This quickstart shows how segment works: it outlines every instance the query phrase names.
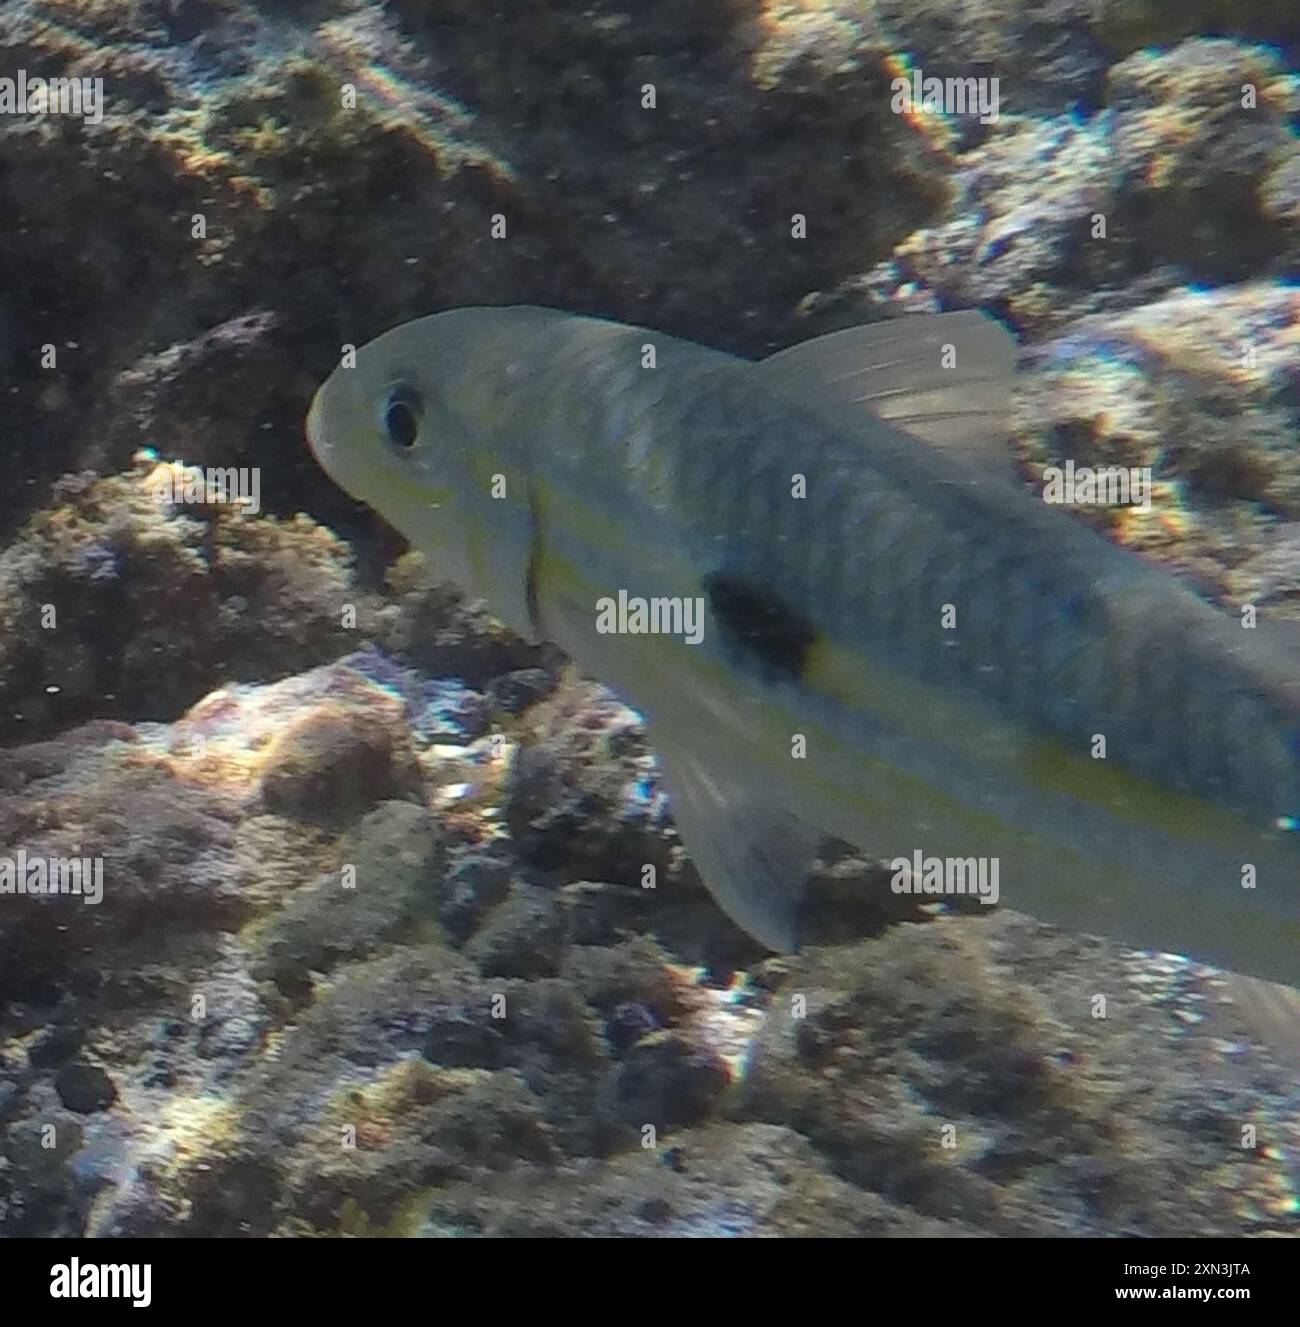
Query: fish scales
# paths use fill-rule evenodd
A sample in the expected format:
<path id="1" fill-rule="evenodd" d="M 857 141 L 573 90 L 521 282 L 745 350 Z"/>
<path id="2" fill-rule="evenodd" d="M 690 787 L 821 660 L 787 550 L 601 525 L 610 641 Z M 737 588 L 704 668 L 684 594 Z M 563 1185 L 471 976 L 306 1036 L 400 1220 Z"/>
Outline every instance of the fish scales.
<path id="1" fill-rule="evenodd" d="M 884 655 L 883 665 L 966 689 L 1010 718 L 1031 719 L 1082 743 L 1104 732 L 1120 762 L 1182 788 L 1277 818 L 1297 808 L 1295 772 L 1276 743 L 1276 728 L 1297 718 L 1252 699 L 1241 678 L 1238 655 L 1213 613 L 1138 564 L 1120 568 L 1128 590 L 1097 582 L 1097 567 L 1113 560 L 1111 546 L 1084 529 L 1063 540 L 1054 512 L 1038 521 L 1033 507 L 990 512 L 969 489 L 923 479 L 906 492 L 901 485 L 918 477 L 871 466 L 851 439 L 755 385 L 743 364 L 711 364 L 708 371 L 670 396 L 658 392 L 647 406 L 656 449 L 676 483 L 663 504 L 664 538 L 700 537 L 700 566 L 719 560 L 807 612 L 820 633 Z M 1160 600 L 1141 616 L 1107 614 L 1107 598 L 1140 588 Z M 599 472 L 610 431 L 596 431 L 585 464 Z M 940 626 L 940 608 L 960 605 L 956 631 Z M 791 500 L 792 483 L 800 473 L 809 480 L 806 498 Z M 635 503 L 639 475 L 631 470 L 626 501 Z"/>
<path id="2" fill-rule="evenodd" d="M 314 401 L 307 429 L 318 456 L 341 485 L 377 507 L 453 580 L 516 628 L 555 640 L 586 670 L 617 688 L 645 717 L 685 843 L 715 895 L 737 921 L 776 948 L 796 943 L 801 883 L 821 835 L 832 834 L 885 856 L 927 853 L 1002 861 L 1003 902 L 1068 926 L 1211 958 L 1256 975 L 1295 982 L 1300 941 L 1300 849 L 1282 823 L 1300 809 L 1296 652 L 1240 628 L 1165 573 L 977 466 L 919 442 L 905 415 L 895 425 L 879 418 L 870 398 L 871 360 L 854 401 L 837 384 L 859 387 L 851 333 L 823 338 L 839 376 L 821 373 L 819 341 L 757 365 L 649 331 L 535 309 L 455 310 L 394 329 L 360 351 L 355 369 L 338 369 Z M 979 434 L 961 415 L 965 385 L 946 386 L 926 357 L 952 335 L 969 365 L 972 400 L 999 359 L 996 328 L 966 314 L 900 323 L 897 353 L 879 380 L 901 396 L 915 357 L 915 400 L 956 433 Z M 596 604 L 621 593 L 704 604 L 702 640 L 600 630 Z M 419 403 L 402 429 L 387 425 L 404 392 Z M 895 352 L 878 330 L 862 339 L 864 356 Z M 509 499 L 488 501 L 487 481 L 506 477 Z M 914 431 L 942 443 L 921 414 Z M 1258 888 L 1242 889 L 1246 866 L 1258 872 Z M 1106 759 L 1093 759 L 1097 733 L 1106 735 Z M 943 628 L 943 605 L 956 609 L 955 628 Z M 806 497 L 793 497 L 794 475 L 806 477 Z"/>

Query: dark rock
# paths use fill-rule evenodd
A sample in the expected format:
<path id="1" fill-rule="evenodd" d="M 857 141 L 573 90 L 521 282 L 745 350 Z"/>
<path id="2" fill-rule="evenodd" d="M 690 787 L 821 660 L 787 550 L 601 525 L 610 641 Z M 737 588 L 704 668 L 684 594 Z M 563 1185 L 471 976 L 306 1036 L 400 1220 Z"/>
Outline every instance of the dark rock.
<path id="1" fill-rule="evenodd" d="M 658 1130 L 699 1123 L 717 1107 L 731 1080 L 725 1065 L 714 1053 L 673 1032 L 666 1031 L 645 1036 L 630 1049 L 616 1074 L 613 1098 L 615 1109 L 622 1119 L 634 1125 L 653 1124 Z"/>
<path id="2" fill-rule="evenodd" d="M 55 1077 L 55 1088 L 65 1108 L 80 1114 L 88 1114 L 106 1110 L 113 1104 L 117 1097 L 117 1088 L 110 1076 L 101 1068 L 84 1062 L 70 1062 L 61 1067 Z"/>
<path id="3" fill-rule="evenodd" d="M 84 1031 L 74 1025 L 57 1025 L 48 1029 L 35 1040 L 28 1051 L 30 1063 L 36 1068 L 47 1068 L 65 1062 L 80 1049 L 84 1041 Z"/>
<path id="4" fill-rule="evenodd" d="M 491 849 L 472 848 L 455 855 L 446 873 L 441 890 L 440 920 L 449 935 L 461 941 L 467 940 L 479 926 L 484 915 L 508 895 L 513 877 L 513 865 L 507 856 Z"/>
<path id="5" fill-rule="evenodd" d="M 477 1017 L 460 1010 L 452 1010 L 436 1021 L 421 1050 L 425 1059 L 440 1065 L 482 1068 L 497 1068 L 505 1061 L 506 1043 L 501 1033 L 488 1022 L 486 1011 Z"/>
<path id="6" fill-rule="evenodd" d="M 606 1021 L 606 1037 L 616 1054 L 624 1053 L 642 1038 L 659 1029 L 659 1025 L 652 1011 L 642 1004 L 626 1003 L 618 1006 Z"/>
<path id="7" fill-rule="evenodd" d="M 494 909 L 483 926 L 466 947 L 466 952 L 478 965 L 484 976 L 527 977 L 555 976 L 560 969 L 565 947 L 564 916 L 553 894 L 537 887 L 517 886 L 507 900 Z"/>
<path id="8" fill-rule="evenodd" d="M 488 699 L 494 709 L 510 715 L 518 715 L 530 706 L 553 692 L 556 685 L 556 678 L 550 671 L 540 668 L 528 668 L 514 671 L 494 680 L 489 686 Z"/>
<path id="9" fill-rule="evenodd" d="M 643 928 L 650 914 L 652 900 L 647 897 L 648 892 L 633 886 L 622 886 L 602 882 L 578 881 L 561 888 L 560 898 L 565 910 L 569 936 L 572 943 L 584 945 L 610 945 Z"/>

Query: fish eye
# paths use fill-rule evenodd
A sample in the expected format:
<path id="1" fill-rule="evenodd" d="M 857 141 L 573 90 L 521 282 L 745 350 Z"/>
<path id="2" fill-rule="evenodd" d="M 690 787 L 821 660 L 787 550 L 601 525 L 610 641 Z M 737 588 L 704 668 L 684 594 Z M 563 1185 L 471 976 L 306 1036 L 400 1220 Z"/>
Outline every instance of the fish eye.
<path id="1" fill-rule="evenodd" d="M 380 414 L 381 426 L 385 437 L 393 447 L 403 450 L 411 450 L 418 440 L 423 408 L 419 394 L 406 385 L 399 384 L 390 388 L 385 396 Z"/>

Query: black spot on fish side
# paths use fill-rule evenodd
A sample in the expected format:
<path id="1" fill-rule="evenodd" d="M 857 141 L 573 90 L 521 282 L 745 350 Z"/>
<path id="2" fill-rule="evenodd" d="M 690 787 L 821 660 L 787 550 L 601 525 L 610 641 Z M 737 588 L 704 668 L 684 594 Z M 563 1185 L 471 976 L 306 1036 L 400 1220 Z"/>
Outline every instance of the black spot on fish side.
<path id="1" fill-rule="evenodd" d="M 767 668 L 789 679 L 798 679 L 805 669 L 808 653 L 816 638 L 816 631 L 806 617 L 770 591 L 733 575 L 714 573 L 704 578 L 703 586 L 712 613 L 725 639 L 734 647 Z"/>

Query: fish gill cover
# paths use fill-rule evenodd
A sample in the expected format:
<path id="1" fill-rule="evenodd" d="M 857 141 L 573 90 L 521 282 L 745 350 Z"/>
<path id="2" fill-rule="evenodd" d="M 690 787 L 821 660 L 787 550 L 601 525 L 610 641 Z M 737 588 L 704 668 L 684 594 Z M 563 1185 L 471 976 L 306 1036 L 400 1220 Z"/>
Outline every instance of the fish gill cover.
<path id="1" fill-rule="evenodd" d="M 789 449 L 745 420 L 778 389 L 702 366 L 688 407 L 666 389 L 627 407 L 540 396 L 514 420 L 575 443 L 523 462 L 468 448 L 484 492 L 528 493 L 518 525 L 445 549 L 404 536 L 456 497 L 375 489 L 373 472 L 330 450 L 337 488 L 303 441 L 304 418 L 322 381 L 364 368 L 371 339 L 431 313 L 476 306 L 541 306 L 639 328 L 629 380 L 666 382 L 682 340 L 753 361 L 828 333 L 894 319 L 978 309 L 1015 335 L 1021 362 L 999 430 L 1013 441 L 1018 490 L 1190 584 L 1233 625 L 1300 618 L 1300 293 L 1300 16 L 1271 0 L 1061 0 L 1053 5 L 935 0 L 316 1 L 9 0 L 0 15 L 0 852 L 0 1235 L 594 1234 L 1245 1235 L 1300 1233 L 1295 1017 L 1285 995 L 1158 946 L 1192 930 L 1186 908 L 1142 919 L 1151 950 L 1097 938 L 1107 869 L 1078 852 L 1069 880 L 1092 878 L 1063 930 L 949 882 L 944 856 L 817 836 L 808 859 L 769 852 L 776 830 L 806 837 L 780 764 L 751 802 L 716 784 L 710 698 L 862 686 L 818 596 L 795 597 L 786 574 L 839 584 L 877 537 L 891 631 L 964 604 L 927 601 L 921 524 L 882 525 L 837 490 L 819 511 L 847 537 L 804 565 L 777 539 L 744 566 L 699 567 L 704 659 L 717 624 L 727 644 L 707 684 L 659 640 L 689 633 L 690 593 L 631 581 L 666 511 L 690 532 L 789 531 L 787 508 L 759 500 L 774 473 L 798 502 L 797 437 L 852 428 L 810 389 L 788 406 Z M 777 954 L 731 918 L 772 899 L 716 900 L 718 869 L 807 890 L 797 952 Z M 1170 765 L 1193 769 L 1217 723 L 1206 781 L 1256 727 L 1204 680 L 1220 709 L 1192 712 Z M 1210 677 L 1170 648 L 1126 678 L 1135 724 L 1160 729 L 1162 685 Z M 592 661 L 556 649 L 564 565 L 607 597 L 591 596 Z M 898 680 L 891 711 L 943 730 L 948 695 L 921 669 Z M 381 395 L 368 420 L 409 444 L 459 405 L 433 391 L 397 429 Z M 1008 594 L 988 634 L 1021 632 L 1042 668 L 1059 641 Z M 644 486 L 626 503 L 586 452 L 597 424 Z M 543 365 L 546 381 L 609 369 L 591 348 Z M 818 740 L 785 729 L 781 760 L 818 762 Z M 325 401 L 312 441 L 354 445 Z M 673 411 L 681 454 L 666 462 L 658 411 Z M 1237 885 L 1217 929 L 1260 898 Z M 428 367 L 383 362 L 385 390 Z M 1033 792 L 1075 768 L 1038 763 Z M 820 380 L 806 358 L 781 390 Z M 873 798 L 902 796 L 875 766 Z M 486 605 L 451 588 L 477 576 Z"/>

